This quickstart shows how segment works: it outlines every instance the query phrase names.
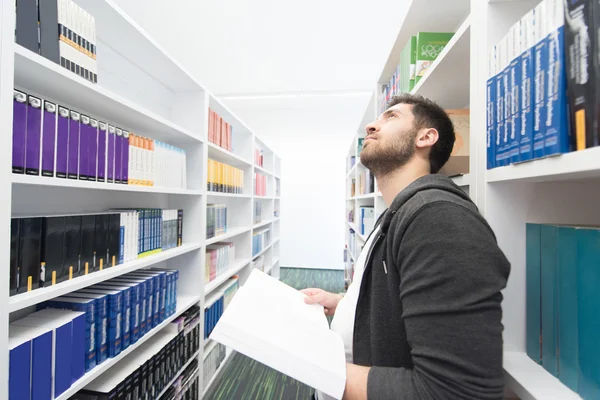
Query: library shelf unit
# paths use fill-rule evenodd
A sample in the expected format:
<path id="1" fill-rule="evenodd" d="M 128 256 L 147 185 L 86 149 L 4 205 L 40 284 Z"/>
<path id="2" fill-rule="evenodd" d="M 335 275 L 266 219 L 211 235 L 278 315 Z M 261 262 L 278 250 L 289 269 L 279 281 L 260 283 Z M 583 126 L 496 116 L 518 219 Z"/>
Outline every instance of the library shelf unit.
<path id="1" fill-rule="evenodd" d="M 398 36 L 383 70 L 376 84 L 356 133 L 352 136 L 346 162 L 346 207 L 349 212 L 361 205 L 373 205 L 377 215 L 387 207 L 379 196 L 351 195 L 351 183 L 364 168 L 360 163 L 357 149 L 358 139 L 365 136 L 365 126 L 379 115 L 378 107 L 383 86 L 387 85 L 394 72 L 402 50 L 410 36 L 420 31 L 456 31 L 453 38 L 429 69 L 428 73 L 412 90 L 437 102 L 444 108 L 470 108 L 469 173 L 451 178 L 455 183 L 468 193 L 495 232 L 499 244 L 511 263 L 511 273 L 503 295 L 504 359 L 507 393 L 526 400 L 554 398 L 561 399 L 580 399 L 578 395 L 536 363 L 530 360 L 525 351 L 525 328 L 526 316 L 525 295 L 526 267 L 525 246 L 526 222 L 537 223 L 579 225 L 600 225 L 600 217 L 596 211 L 600 196 L 600 151 L 598 147 L 547 158 L 487 170 L 486 143 L 486 84 L 488 77 L 488 55 L 491 49 L 524 14 L 536 6 L 541 0 L 482 1 L 476 0 L 445 1 L 441 0 L 408 0 Z M 355 252 L 347 251 L 346 261 L 350 263 L 355 261 L 367 235 L 350 235 L 350 228 L 356 226 L 346 221 L 346 247 L 355 246 Z"/>
<path id="2" fill-rule="evenodd" d="M 140 347 L 192 306 L 198 305 L 204 314 L 206 304 L 229 277 L 238 276 L 240 285 L 245 282 L 252 269 L 252 236 L 254 229 L 271 229 L 271 237 L 280 236 L 280 207 L 281 161 L 277 154 L 248 127 L 220 100 L 176 61 L 112 0 L 74 0 L 96 19 L 98 83 L 92 83 L 14 42 L 15 8 L 13 2 L 1 2 L 0 10 L 0 126 L 4 132 L 13 132 L 13 89 L 18 89 L 144 136 L 186 150 L 185 183 L 177 187 L 141 186 L 55 178 L 12 173 L 12 135 L 1 135 L 0 143 L 4 153 L 0 169 L 0 224 L 6 228 L 0 232 L 0 241 L 6 244 L 0 251 L 6 266 L 10 263 L 10 222 L 12 217 L 65 215 L 103 212 L 111 209 L 138 208 L 182 209 L 184 217 L 181 246 L 47 287 L 9 296 L 9 279 L 0 279 L 0 307 L 2 315 L 0 327 L 0 379 L 8 382 L 8 324 L 34 311 L 42 302 L 148 267 L 180 270 L 176 312 L 118 355 L 93 368 L 56 399 L 67 399 L 119 362 L 127 362 L 126 356 L 142 351 Z M 209 158 L 244 170 L 243 194 L 207 192 L 207 172 Z M 235 260 L 224 273 L 211 282 L 205 282 L 206 252 L 208 246 L 222 241 L 235 242 Z M 226 150 L 208 140 L 208 109 L 218 112 L 232 127 L 232 150 Z M 225 235 L 207 239 L 207 204 L 225 204 L 228 208 L 228 228 Z M 279 277 L 279 245 L 274 240 L 266 252 L 272 276 Z M 267 176 L 267 196 L 255 196 L 253 177 L 255 171 Z M 264 150 L 264 162 L 261 167 L 252 161 L 256 143 Z M 254 222 L 253 207 L 255 202 L 262 202 L 260 221 Z M 202 368 L 206 348 L 202 347 L 194 357 Z M 5 384 L 0 391 L 0 398 L 8 398 L 8 388 Z M 201 333 L 204 329 L 204 317 L 200 315 Z M 228 348 L 228 356 L 222 367 L 233 353 Z M 202 386 L 202 370 L 199 379 Z"/>

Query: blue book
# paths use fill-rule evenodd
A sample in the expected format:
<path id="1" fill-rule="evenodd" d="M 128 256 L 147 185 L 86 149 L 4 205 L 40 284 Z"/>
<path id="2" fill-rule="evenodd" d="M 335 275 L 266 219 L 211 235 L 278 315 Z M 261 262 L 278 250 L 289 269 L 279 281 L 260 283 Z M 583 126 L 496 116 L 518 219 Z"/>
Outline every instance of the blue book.
<path id="1" fill-rule="evenodd" d="M 487 93 L 487 119 L 486 117 L 487 134 L 486 142 L 487 148 L 487 169 L 491 169 L 495 168 L 495 147 L 496 121 L 496 109 L 497 97 L 495 81 L 496 81 L 496 70 L 497 66 L 496 51 L 496 46 L 494 46 L 489 58 L 489 71 L 490 77 L 487 81 L 486 91 Z"/>
<path id="2" fill-rule="evenodd" d="M 578 308 L 577 295 L 578 291 L 577 284 L 577 229 L 569 227 L 559 227 L 557 240 L 558 244 L 558 325 L 558 368 L 560 381 L 575 392 L 578 391 L 579 370 L 578 353 L 578 323 L 577 312 Z"/>
<path id="3" fill-rule="evenodd" d="M 494 158 L 496 167 L 505 165 L 503 161 L 503 145 L 502 138 L 505 130 L 504 126 L 505 122 L 505 97 L 503 81 L 506 53 L 506 40 L 504 39 L 497 45 L 498 68 L 495 80 L 496 90 L 496 116 L 495 139 L 494 147 L 495 153 Z"/>
<path id="4" fill-rule="evenodd" d="M 511 59 L 509 67 L 509 85 L 511 90 L 510 101 L 510 134 L 508 146 L 508 151 L 511 163 L 517 163 L 521 161 L 520 152 L 520 129 L 521 123 L 520 100 L 520 93 L 522 77 L 521 58 L 521 21 L 518 21 L 511 29 L 512 47 L 510 55 Z"/>
<path id="5" fill-rule="evenodd" d="M 521 81 L 520 112 L 521 114 L 519 132 L 520 130 L 520 150 L 519 150 L 521 161 L 530 161 L 533 157 L 533 121 L 532 106 L 534 95 L 534 30 L 534 15 L 532 10 L 525 15 L 521 21 L 521 44 L 522 50 L 521 57 Z"/>
<path id="6" fill-rule="evenodd" d="M 553 376 L 558 377 L 557 340 L 557 258 L 558 254 L 557 227 L 549 225 L 541 225 L 541 284 L 542 306 L 542 366 Z"/>
<path id="7" fill-rule="evenodd" d="M 138 279 L 128 278 L 122 276 L 109 281 L 115 283 L 122 284 L 127 283 L 132 284 L 136 284 L 138 287 L 138 292 L 139 298 L 138 302 L 139 306 L 139 337 L 141 337 L 147 333 L 151 329 L 151 325 L 148 327 L 148 306 L 152 303 L 147 289 L 147 284 L 146 280 L 142 280 Z"/>
<path id="8" fill-rule="evenodd" d="M 30 361 L 31 371 L 31 389 L 30 396 L 31 400 L 47 400 L 52 398 L 52 357 L 53 331 L 42 327 L 36 327 L 18 326 L 10 323 L 9 330 L 9 337 L 24 337 L 31 341 L 31 357 Z"/>
<path id="9" fill-rule="evenodd" d="M 85 313 L 86 324 L 85 327 L 85 372 L 87 373 L 97 365 L 96 360 L 97 359 L 96 352 L 96 313 L 95 306 L 96 302 L 94 299 L 90 299 L 66 297 L 58 297 L 43 304 L 41 308 L 60 309 L 82 312 Z"/>
<path id="10" fill-rule="evenodd" d="M 154 297 L 155 301 L 153 318 L 157 321 L 152 323 L 155 327 L 166 318 L 166 281 L 167 275 L 165 271 L 140 270 L 139 271 L 133 272 L 127 275 L 128 276 L 142 277 L 143 276 L 150 276 L 154 278 Z"/>
<path id="11" fill-rule="evenodd" d="M 578 277 L 577 281 L 578 289 L 578 352 L 580 373 L 579 378 L 579 393 L 583 399 L 600 399 L 600 381 L 598 365 L 600 358 L 600 343 L 598 339 L 598 332 L 600 332 L 600 315 L 598 311 L 598 304 L 600 304 L 600 270 L 598 266 L 600 262 L 600 229 L 588 229 L 580 228 L 578 232 L 578 248 L 577 269 Z"/>
<path id="12" fill-rule="evenodd" d="M 32 345 L 31 340 L 27 335 L 19 336 L 9 336 L 8 342 L 9 358 L 8 392 L 10 400 L 31 400 L 31 376 L 30 372 L 31 366 L 31 359 Z"/>
<path id="13" fill-rule="evenodd" d="M 542 364 L 541 339 L 542 332 L 541 327 L 541 229 L 541 225 L 528 223 L 526 226 L 526 352 L 529 357 L 538 364 Z"/>
<path id="14" fill-rule="evenodd" d="M 567 114 L 567 82 L 564 31 L 564 8 L 562 0 L 549 0 L 548 5 L 548 27 L 549 33 L 546 39 L 546 44 L 548 55 L 547 74 L 546 113 L 545 142 L 545 155 L 549 156 L 569 152 L 571 140 Z"/>
<path id="15" fill-rule="evenodd" d="M 164 270 L 155 268 L 150 268 L 149 271 L 155 271 L 166 272 L 167 276 L 167 311 L 166 313 L 168 317 L 176 313 L 177 305 L 177 284 L 179 277 L 179 271 L 174 269 L 168 269 Z"/>
<path id="16" fill-rule="evenodd" d="M 542 2 L 534 8 L 534 39 L 536 44 L 534 48 L 534 90 L 533 121 L 533 158 L 540 158 L 545 156 L 545 147 L 546 107 L 546 97 L 547 79 L 546 74 L 548 62 L 548 53 L 546 37 L 547 33 L 546 3 Z"/>
<path id="17" fill-rule="evenodd" d="M 86 293 L 106 295 L 108 299 L 108 357 L 112 358 L 120 354 L 122 347 L 122 328 L 123 324 L 122 317 L 122 311 L 123 305 L 122 292 L 118 290 L 102 289 L 92 287 L 79 291 L 82 293 Z"/>
<path id="18" fill-rule="evenodd" d="M 52 318 L 36 315 L 39 313 L 33 313 L 25 318 L 13 322 L 13 326 L 18 326 L 34 328 L 40 327 L 52 332 L 52 343 L 51 347 L 52 357 L 51 366 L 52 388 L 53 398 L 56 398 L 70 388 L 72 382 L 71 369 L 71 365 L 72 355 L 71 351 L 72 337 L 72 318 L 63 316 L 55 316 Z"/>
<path id="19" fill-rule="evenodd" d="M 124 263 L 125 257 L 125 249 L 126 227 L 125 225 L 126 221 L 126 213 L 122 212 L 120 214 L 120 226 L 119 249 L 119 264 L 120 264 Z"/>
<path id="20" fill-rule="evenodd" d="M 158 275 L 150 273 L 142 273 L 132 272 L 124 277 L 138 279 L 145 279 L 147 283 L 147 288 L 151 294 L 152 302 L 151 306 L 149 307 L 149 311 L 148 320 L 152 328 L 159 324 L 160 312 L 160 280 Z"/>
<path id="21" fill-rule="evenodd" d="M 75 382 L 85 374 L 85 360 L 86 338 L 85 334 L 86 322 L 86 313 L 74 311 L 51 309 L 44 309 L 35 313 L 36 317 L 54 319 L 52 318 L 68 317 L 71 321 L 71 357 L 71 383 Z"/>
<path id="22" fill-rule="evenodd" d="M 108 357 L 108 349 L 109 345 L 108 336 L 108 298 L 106 295 L 85 293 L 81 291 L 76 291 L 65 295 L 64 297 L 92 299 L 96 301 L 95 307 L 96 315 L 95 321 L 96 327 L 96 353 L 97 365 L 98 365 L 105 361 Z"/>
<path id="23" fill-rule="evenodd" d="M 122 350 L 124 350 L 130 346 L 130 344 L 135 342 L 140 337 L 133 338 L 133 328 L 136 327 L 138 337 L 139 335 L 139 307 L 136 302 L 137 300 L 134 293 L 135 285 L 127 284 L 119 284 L 108 281 L 91 287 L 94 289 L 120 290 L 122 297 L 122 328 L 121 332 L 122 344 Z"/>

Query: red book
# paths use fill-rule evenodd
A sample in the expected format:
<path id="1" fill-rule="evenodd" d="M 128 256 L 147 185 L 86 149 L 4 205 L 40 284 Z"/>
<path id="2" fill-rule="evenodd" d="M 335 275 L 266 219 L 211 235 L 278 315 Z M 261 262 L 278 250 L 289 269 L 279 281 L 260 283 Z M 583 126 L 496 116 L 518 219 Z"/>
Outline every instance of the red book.
<path id="1" fill-rule="evenodd" d="M 215 143 L 220 146 L 221 146 L 222 125 L 223 119 L 222 121 L 222 117 L 219 116 L 217 122 L 217 126 L 216 139 Z"/>
<path id="2" fill-rule="evenodd" d="M 213 142 L 212 137 L 213 119 L 213 111 L 209 109 L 209 113 L 208 130 L 208 138 L 209 142 Z"/>
<path id="3" fill-rule="evenodd" d="M 232 151 L 232 126 L 228 124 L 228 131 L 227 129 L 228 137 L 228 150 L 231 151 Z"/>

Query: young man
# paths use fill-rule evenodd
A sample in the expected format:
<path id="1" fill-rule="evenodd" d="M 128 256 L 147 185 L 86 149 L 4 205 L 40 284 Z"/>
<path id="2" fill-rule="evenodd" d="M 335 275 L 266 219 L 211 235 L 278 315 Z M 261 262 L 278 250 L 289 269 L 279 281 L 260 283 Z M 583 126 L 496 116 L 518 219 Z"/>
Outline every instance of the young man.
<path id="1" fill-rule="evenodd" d="M 455 139 L 452 122 L 442 108 L 421 96 L 405 94 L 392 98 L 387 110 L 368 126 L 360 160 L 375 176 L 388 209 L 379 219 L 355 266 L 354 280 L 344 297 L 317 289 L 305 289 L 307 303 L 322 303 L 328 315 L 335 315 L 332 326 L 344 339 L 347 361 L 347 378 L 344 399 L 402 400 L 433 399 L 502 399 L 503 393 L 501 289 L 505 287 L 511 267 L 497 244 L 493 232 L 467 195 L 448 178 L 437 173 L 449 159 Z"/>

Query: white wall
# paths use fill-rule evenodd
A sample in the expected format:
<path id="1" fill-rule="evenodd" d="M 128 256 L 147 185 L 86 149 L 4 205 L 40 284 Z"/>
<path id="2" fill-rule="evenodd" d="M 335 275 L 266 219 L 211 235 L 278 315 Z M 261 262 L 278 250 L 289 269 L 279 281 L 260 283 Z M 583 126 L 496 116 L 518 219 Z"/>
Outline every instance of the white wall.
<path id="1" fill-rule="evenodd" d="M 343 251 L 346 226 L 345 222 L 345 160 L 359 117 L 368 100 L 367 96 L 339 98 L 256 101 L 230 101 L 229 104 L 239 117 L 260 134 L 264 139 L 282 158 L 281 227 L 281 266 L 288 267 L 343 269 Z"/>

